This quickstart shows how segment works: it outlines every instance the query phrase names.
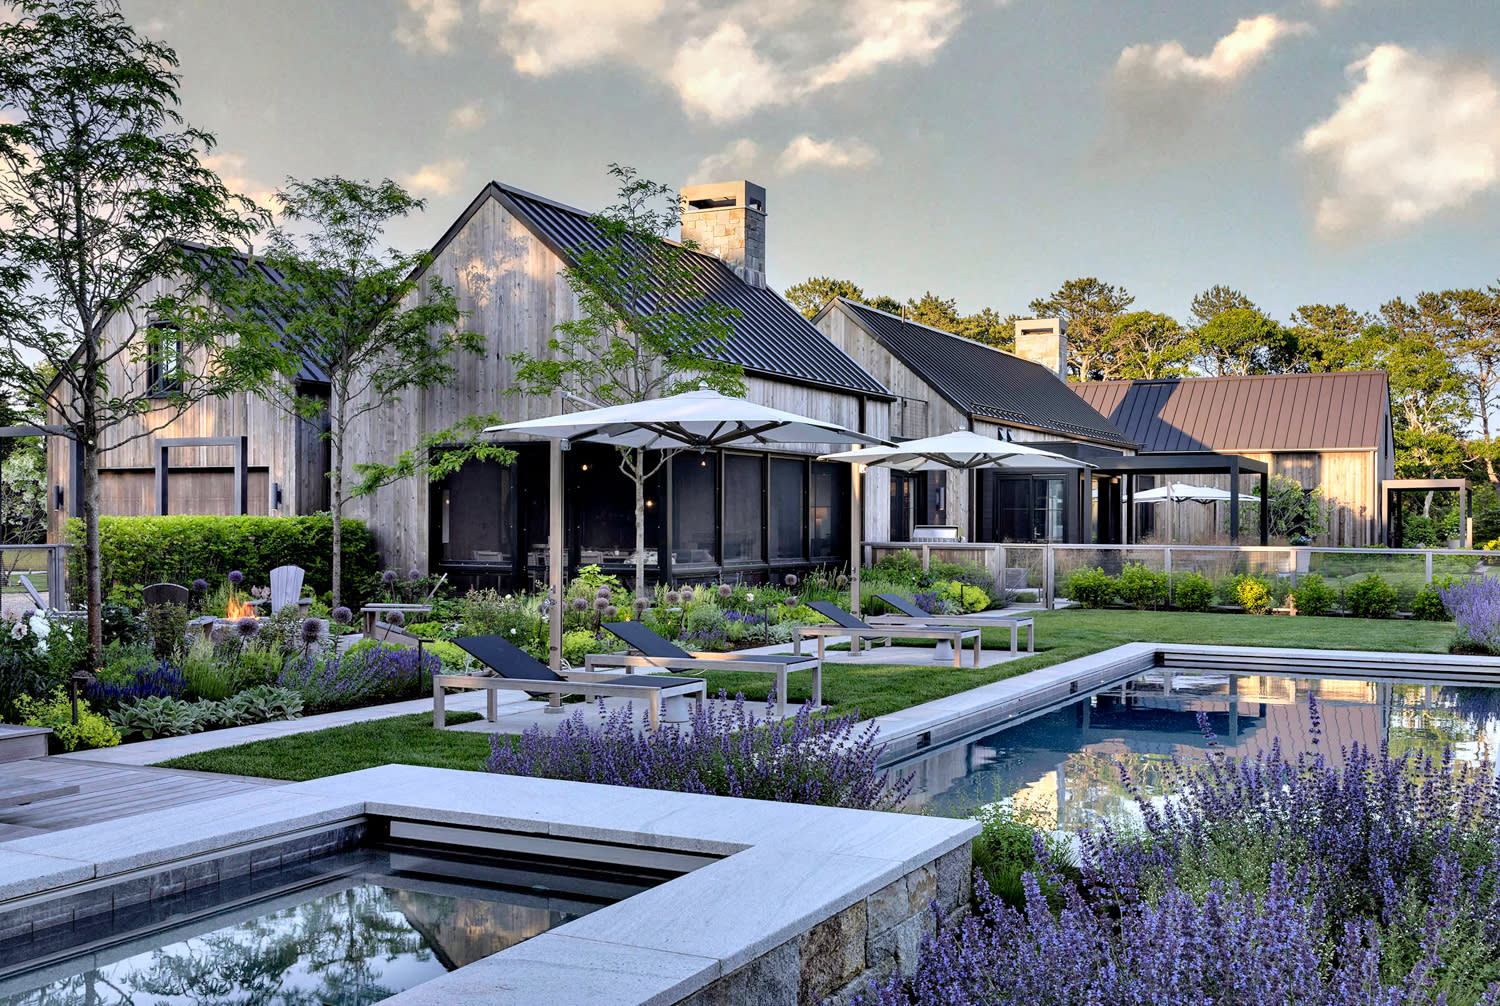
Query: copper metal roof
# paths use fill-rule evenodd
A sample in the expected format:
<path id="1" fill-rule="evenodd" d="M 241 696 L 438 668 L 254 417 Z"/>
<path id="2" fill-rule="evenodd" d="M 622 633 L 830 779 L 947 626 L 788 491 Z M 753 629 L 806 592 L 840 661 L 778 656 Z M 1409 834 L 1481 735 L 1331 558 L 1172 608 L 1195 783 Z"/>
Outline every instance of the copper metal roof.
<path id="1" fill-rule="evenodd" d="M 1072 385 L 1079 396 L 1148 452 L 1245 451 L 1312 451 L 1378 449 L 1383 445 L 1388 412 L 1387 374 L 1379 370 L 1330 373 L 1088 382 Z"/>
<path id="2" fill-rule="evenodd" d="M 1132 440 L 1077 396 L 1049 369 L 1007 352 L 838 297 L 823 310 L 842 308 L 867 332 L 960 411 L 976 417 L 1052 433 L 1071 439 L 1084 439 L 1124 447 L 1134 446 Z"/>

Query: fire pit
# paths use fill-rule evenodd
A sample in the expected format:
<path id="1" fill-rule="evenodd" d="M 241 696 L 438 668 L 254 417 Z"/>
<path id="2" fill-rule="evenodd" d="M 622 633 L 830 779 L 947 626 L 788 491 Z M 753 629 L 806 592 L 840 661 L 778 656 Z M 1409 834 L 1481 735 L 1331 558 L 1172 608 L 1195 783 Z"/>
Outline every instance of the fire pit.
<path id="1" fill-rule="evenodd" d="M 205 637 L 212 637 L 215 630 L 234 631 L 237 624 L 243 619 L 256 617 L 255 607 L 250 603 L 231 597 L 228 601 L 225 616 L 207 615 L 192 619 L 189 623 L 189 627 L 199 629 Z"/>

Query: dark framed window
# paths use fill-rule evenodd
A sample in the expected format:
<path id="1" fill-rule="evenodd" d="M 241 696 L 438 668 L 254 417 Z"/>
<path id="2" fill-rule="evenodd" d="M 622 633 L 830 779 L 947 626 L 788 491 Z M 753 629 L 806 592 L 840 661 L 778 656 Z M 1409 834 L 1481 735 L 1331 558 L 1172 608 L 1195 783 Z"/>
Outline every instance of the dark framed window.
<path id="1" fill-rule="evenodd" d="M 147 359 L 146 380 L 148 397 L 162 397 L 180 391 L 183 384 L 182 378 L 183 356 L 181 336 L 176 327 L 169 324 L 157 322 L 150 325 L 146 331 L 147 349 Z"/>
<path id="2" fill-rule="evenodd" d="M 810 522 L 810 556 L 813 560 L 834 558 L 844 554 L 848 541 L 849 483 L 853 466 L 824 462 L 812 462 L 810 472 L 811 489 Z"/>
<path id="3" fill-rule="evenodd" d="M 765 498 L 766 460 L 764 456 L 733 454 L 724 455 L 724 485 L 723 562 L 762 562 L 765 542 Z"/>
<path id="4" fill-rule="evenodd" d="M 718 456 L 714 454 L 683 453 L 676 456 L 672 463 L 673 490 L 672 509 L 673 533 L 672 547 L 674 564 L 684 566 L 717 564 L 718 560 Z"/>
<path id="5" fill-rule="evenodd" d="M 492 462 L 472 462 L 444 479 L 439 491 L 438 533 L 440 548 L 440 561 L 445 564 L 491 567 L 510 567 L 514 562 L 516 521 L 515 468 Z"/>
<path id="6" fill-rule="evenodd" d="M 614 449 L 581 446 L 569 451 L 573 465 L 571 501 L 580 565 L 621 563 L 633 565 L 635 561 L 635 482 L 621 469 L 619 453 Z M 658 505 L 656 488 L 648 478 L 645 488 L 645 546 L 647 567 L 658 565 L 655 509 Z"/>
<path id="7" fill-rule="evenodd" d="M 1062 541 L 1066 539 L 1068 507 L 1067 497 L 1071 480 L 1055 477 L 1018 476 L 1014 477 L 994 477 L 986 486 L 989 495 L 987 521 L 981 523 L 981 534 L 999 542 Z"/>
<path id="8" fill-rule="evenodd" d="M 806 496 L 806 463 L 800 460 L 772 457 L 769 463 L 769 555 L 772 560 L 802 560 L 806 558 L 806 534 L 808 511 Z"/>

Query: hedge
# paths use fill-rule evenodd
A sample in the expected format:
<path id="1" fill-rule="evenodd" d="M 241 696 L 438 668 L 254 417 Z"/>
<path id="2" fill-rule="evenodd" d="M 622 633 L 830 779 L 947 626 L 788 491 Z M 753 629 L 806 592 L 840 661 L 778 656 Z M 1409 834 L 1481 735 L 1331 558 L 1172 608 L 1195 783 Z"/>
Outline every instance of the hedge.
<path id="1" fill-rule="evenodd" d="M 175 516 L 103 517 L 100 522 L 103 592 L 107 598 L 115 588 L 137 587 L 161 581 L 189 584 L 197 577 L 214 583 L 232 570 L 242 570 L 248 584 L 268 584 L 270 569 L 293 563 L 307 571 L 305 583 L 320 595 L 331 589 L 332 519 L 327 513 L 304 516 Z M 343 519 L 343 573 L 346 595 L 366 583 L 379 567 L 379 554 L 364 521 Z M 82 548 L 69 549 L 69 583 L 80 590 L 85 583 Z M 65 524 L 63 540 L 76 544 L 83 542 L 83 522 L 75 517 Z"/>

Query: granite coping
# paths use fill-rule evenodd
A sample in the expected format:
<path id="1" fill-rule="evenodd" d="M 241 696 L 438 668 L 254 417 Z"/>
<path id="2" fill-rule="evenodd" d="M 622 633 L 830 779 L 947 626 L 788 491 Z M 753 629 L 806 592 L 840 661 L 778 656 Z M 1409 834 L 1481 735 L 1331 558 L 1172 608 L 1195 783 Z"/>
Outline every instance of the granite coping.
<path id="1" fill-rule="evenodd" d="M 721 859 L 397 996 L 400 1004 L 444 1003 L 476 998 L 498 1003 L 674 1003 L 967 842 L 980 830 L 973 821 L 790 804 L 401 765 L 388 765 L 0 844 L 0 908 L 7 900 L 69 894 L 86 882 L 158 868 L 353 819 L 384 817 L 644 848 L 713 854 Z"/>

